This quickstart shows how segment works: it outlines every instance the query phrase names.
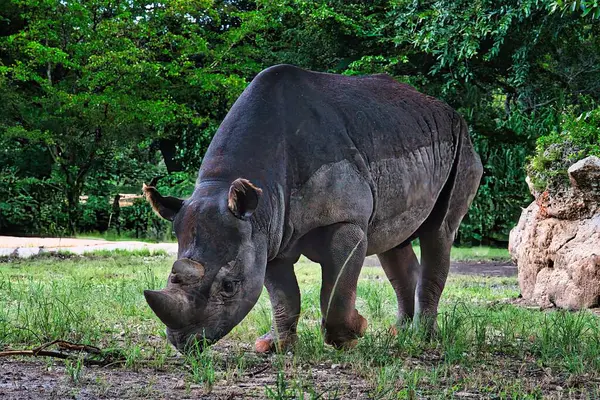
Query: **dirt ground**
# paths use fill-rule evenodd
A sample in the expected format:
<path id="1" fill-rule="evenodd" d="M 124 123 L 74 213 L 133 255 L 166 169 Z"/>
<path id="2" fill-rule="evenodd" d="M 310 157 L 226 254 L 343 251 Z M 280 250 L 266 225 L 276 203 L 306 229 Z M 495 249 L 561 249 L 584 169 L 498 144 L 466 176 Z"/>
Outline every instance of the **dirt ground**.
<path id="1" fill-rule="evenodd" d="M 215 400 L 257 398 L 262 399 L 267 398 L 265 386 L 276 387 L 277 372 L 270 357 L 265 355 L 263 365 L 246 372 L 241 376 L 234 377 L 234 381 L 215 382 L 213 390 L 207 390 L 204 386 L 186 383 L 184 370 L 180 367 L 162 371 L 148 368 L 139 369 L 135 371 L 114 367 L 85 367 L 79 382 L 74 383 L 68 376 L 63 363 L 49 360 L 22 360 L 0 359 L 0 399 L 20 400 L 25 399 L 144 399 L 208 399 Z M 323 364 L 307 366 L 306 371 L 310 373 L 311 382 L 318 393 L 337 393 L 334 398 L 353 399 L 363 399 L 368 398 L 369 387 L 366 382 L 343 366 Z"/>
<path id="2" fill-rule="evenodd" d="M 517 276 L 517 266 L 510 262 L 488 261 L 474 261 L 472 262 L 455 262 L 451 263 L 450 272 L 452 274 L 489 276 L 504 277 Z M 370 256 L 365 259 L 365 266 L 380 266 L 379 262 L 376 256 Z"/>
<path id="3" fill-rule="evenodd" d="M 170 254 L 177 254 L 177 243 L 150 243 L 135 241 L 118 241 L 116 242 L 97 239 L 57 238 L 23 237 L 0 236 L 0 257 L 11 257 L 26 258 L 40 254 L 50 252 L 67 251 L 76 254 L 80 254 L 100 250 L 136 250 L 147 249 L 152 252 L 157 251 L 164 251 Z"/>

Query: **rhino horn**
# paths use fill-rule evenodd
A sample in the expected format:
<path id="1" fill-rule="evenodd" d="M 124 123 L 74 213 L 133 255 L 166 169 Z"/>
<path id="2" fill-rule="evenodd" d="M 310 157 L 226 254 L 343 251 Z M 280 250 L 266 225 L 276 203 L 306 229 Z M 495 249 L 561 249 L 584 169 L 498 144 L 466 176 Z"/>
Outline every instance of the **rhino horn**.
<path id="1" fill-rule="evenodd" d="M 169 328 L 176 329 L 181 328 L 186 325 L 186 316 L 188 309 L 188 304 L 184 299 L 168 291 L 162 290 L 145 290 L 144 295 L 147 302 L 150 307 L 160 320 Z"/>

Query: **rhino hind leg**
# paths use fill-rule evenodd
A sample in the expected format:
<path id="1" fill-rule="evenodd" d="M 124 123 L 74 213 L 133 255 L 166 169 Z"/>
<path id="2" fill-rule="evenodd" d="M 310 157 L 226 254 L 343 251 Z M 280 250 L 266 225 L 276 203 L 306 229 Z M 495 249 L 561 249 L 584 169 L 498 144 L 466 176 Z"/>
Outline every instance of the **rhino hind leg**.
<path id="1" fill-rule="evenodd" d="M 411 323 L 414 317 L 415 301 L 415 291 L 419 275 L 420 265 L 416 256 L 410 243 L 407 243 L 377 255 L 381 264 L 396 294 L 398 306 L 398 326 L 403 327 Z"/>
<path id="2" fill-rule="evenodd" d="M 430 334 L 434 332 L 436 328 L 437 313 L 439 301 L 447 279 L 450 263 L 450 254 L 454 233 L 441 229 L 437 232 L 428 232 L 420 235 L 421 255 L 421 270 L 416 289 L 415 317 L 414 324 L 423 329 Z"/>
<path id="3" fill-rule="evenodd" d="M 269 352 L 279 350 L 284 350 L 295 343 L 297 338 L 296 330 L 301 308 L 300 299 L 300 292 L 295 274 L 293 268 L 296 260 L 282 259 L 276 259 L 268 263 L 265 278 L 265 284 L 272 304 L 273 320 L 271 330 L 264 335 L 258 338 L 255 343 L 255 348 L 257 352 Z"/>
<path id="4" fill-rule="evenodd" d="M 418 233 L 421 249 L 421 268 L 416 290 L 415 323 L 421 325 L 428 333 L 433 333 L 436 327 L 437 313 L 439 301 L 446 282 L 449 270 L 451 248 L 461 221 L 465 215 L 477 191 L 483 170 L 479 157 L 474 151 L 468 137 L 464 141 L 454 176 L 447 197 L 438 201 L 447 204 L 446 212 L 432 220 Z"/>

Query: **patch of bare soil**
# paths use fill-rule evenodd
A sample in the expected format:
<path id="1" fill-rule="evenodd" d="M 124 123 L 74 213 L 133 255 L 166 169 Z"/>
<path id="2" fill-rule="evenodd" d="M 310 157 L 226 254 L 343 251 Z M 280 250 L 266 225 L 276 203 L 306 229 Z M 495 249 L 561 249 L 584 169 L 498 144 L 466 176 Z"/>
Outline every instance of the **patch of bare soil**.
<path id="1" fill-rule="evenodd" d="M 59 362 L 48 364 L 42 361 L 16 360 L 1 360 L 0 366 L 0 396 L 4 399 L 62 399 L 66 398 L 89 399 L 110 399 L 123 398 L 128 399 L 145 398 L 196 398 L 200 397 L 196 389 L 191 389 L 186 397 L 185 391 L 175 389 L 178 380 L 183 379 L 183 373 L 170 373 L 147 370 L 140 370 L 136 372 L 116 369 L 107 369 L 99 367 L 85 367 L 79 381 L 75 383 L 68 377 L 63 364 Z"/>
<path id="2" fill-rule="evenodd" d="M 504 277 L 517 276 L 517 266 L 510 262 L 494 261 L 470 261 L 468 262 L 452 262 L 450 268 L 450 272 L 454 274 L 473 275 L 487 276 Z M 381 266 L 376 256 L 370 256 L 365 259 L 364 266 Z"/>
<path id="3" fill-rule="evenodd" d="M 505 277 L 516 276 L 518 272 L 517 266 L 509 262 L 483 261 L 481 262 L 456 262 L 451 264 L 450 272 L 455 274 L 472 275 L 492 276 L 499 277 Z"/>
<path id="4" fill-rule="evenodd" d="M 267 398 L 266 386 L 270 387 L 277 394 L 277 371 L 267 359 L 264 367 L 257 367 L 241 376 L 235 376 L 225 381 L 216 382 L 210 390 L 203 385 L 191 384 L 185 380 L 186 375 L 184 371 L 173 368 L 169 371 L 159 371 L 145 367 L 136 371 L 118 368 L 85 367 L 78 383 L 69 378 L 64 365 L 60 362 L 50 364 L 37 360 L 0 360 L 0 398 L 13 400 L 22 399 L 59 399 L 72 398 L 85 400 L 95 399 L 222 399 Z M 322 398 L 333 398 L 356 399 L 368 398 L 369 387 L 366 382 L 343 366 L 322 364 L 305 367 L 306 383 L 317 393 L 328 393 Z"/>

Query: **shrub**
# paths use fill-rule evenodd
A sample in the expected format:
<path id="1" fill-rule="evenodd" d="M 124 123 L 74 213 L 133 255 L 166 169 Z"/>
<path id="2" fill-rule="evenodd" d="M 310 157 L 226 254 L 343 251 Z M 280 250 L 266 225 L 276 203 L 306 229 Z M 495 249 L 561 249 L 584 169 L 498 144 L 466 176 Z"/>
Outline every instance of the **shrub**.
<path id="1" fill-rule="evenodd" d="M 120 217 L 123 230 L 131 236 L 161 241 L 174 239 L 174 235 L 172 231 L 172 224 L 157 216 L 145 199 L 136 199 L 131 206 L 122 208 Z M 183 172 L 168 174 L 157 182 L 157 188 L 163 195 L 174 196 L 184 198 L 189 197 L 193 191 L 195 182 L 194 176 Z"/>
<path id="2" fill-rule="evenodd" d="M 32 177 L 20 177 L 14 169 L 6 168 L 0 172 L 0 234 L 24 235 L 28 234 L 47 235 L 64 235 L 68 222 L 67 208 L 63 191 L 52 178 L 43 179 Z"/>
<path id="3" fill-rule="evenodd" d="M 567 169 L 576 162 L 591 155 L 600 156 L 600 107 L 596 109 L 577 116 L 565 114 L 561 122 L 560 129 L 538 139 L 535 154 L 529 161 L 527 171 L 536 189 L 540 191 L 548 190 L 556 190 L 568 183 Z"/>
<path id="4" fill-rule="evenodd" d="M 111 199 L 107 196 L 94 196 L 90 195 L 85 203 L 80 203 L 80 214 L 77 226 L 78 232 L 91 232 L 95 231 L 102 232 L 107 229 L 112 210 L 111 209 Z"/>

